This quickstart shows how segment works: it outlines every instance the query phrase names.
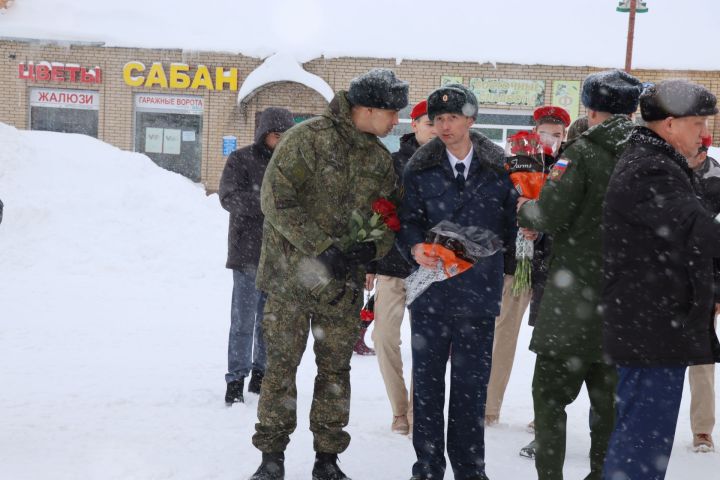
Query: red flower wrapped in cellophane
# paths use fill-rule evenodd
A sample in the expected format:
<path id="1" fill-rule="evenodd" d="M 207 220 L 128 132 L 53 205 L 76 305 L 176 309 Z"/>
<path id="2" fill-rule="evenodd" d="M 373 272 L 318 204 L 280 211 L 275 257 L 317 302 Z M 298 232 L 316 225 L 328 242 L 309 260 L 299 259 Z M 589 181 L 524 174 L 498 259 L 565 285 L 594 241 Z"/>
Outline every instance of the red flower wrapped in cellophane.
<path id="1" fill-rule="evenodd" d="M 521 196 L 531 199 L 537 199 L 548 176 L 546 162 L 553 154 L 552 148 L 543 144 L 539 135 L 531 131 L 521 131 L 508 138 L 506 149 L 506 160 L 505 167 L 516 189 Z M 516 256 L 517 264 L 513 282 L 512 294 L 517 295 L 530 289 L 531 284 L 531 276 L 532 260 L 534 253 L 534 245 L 532 241 L 526 239 L 519 231 L 516 241 Z"/>

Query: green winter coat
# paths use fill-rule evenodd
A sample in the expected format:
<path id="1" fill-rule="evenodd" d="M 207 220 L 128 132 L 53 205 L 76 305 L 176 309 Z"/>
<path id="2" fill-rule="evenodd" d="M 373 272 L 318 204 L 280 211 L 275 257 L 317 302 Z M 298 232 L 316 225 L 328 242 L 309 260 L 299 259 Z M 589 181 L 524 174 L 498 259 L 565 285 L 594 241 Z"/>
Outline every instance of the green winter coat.
<path id="1" fill-rule="evenodd" d="M 267 168 L 261 188 L 261 209 L 264 215 L 263 237 L 256 283 L 259 289 L 297 303 L 326 305 L 340 296 L 344 298 L 336 308 L 345 308 L 356 304 L 350 296 L 357 297 L 359 291 L 361 302 L 364 272 L 356 268 L 345 281 L 331 280 L 328 273 L 315 258 L 348 233 L 348 221 L 354 209 L 369 218 L 372 202 L 381 197 L 390 197 L 396 184 L 391 155 L 375 135 L 361 132 L 352 124 L 346 92 L 340 91 L 322 115 L 308 120 L 288 130 L 276 148 Z M 376 259 L 382 258 L 393 245 L 394 233 L 389 231 L 376 244 Z"/>
<path id="2" fill-rule="evenodd" d="M 541 301 L 538 319 L 529 348 L 539 354 L 564 358 L 575 357 L 594 362 L 602 361 L 602 319 L 598 308 L 602 285 L 602 246 L 601 242 L 602 206 L 608 182 L 633 126 L 626 115 L 615 115 L 602 123 L 588 130 L 576 140 L 568 144 L 544 187 L 538 200 L 526 202 L 518 212 L 518 225 L 553 235 L 553 245 L 549 263 L 548 281 Z M 569 163 L 562 171 L 562 159 Z"/>

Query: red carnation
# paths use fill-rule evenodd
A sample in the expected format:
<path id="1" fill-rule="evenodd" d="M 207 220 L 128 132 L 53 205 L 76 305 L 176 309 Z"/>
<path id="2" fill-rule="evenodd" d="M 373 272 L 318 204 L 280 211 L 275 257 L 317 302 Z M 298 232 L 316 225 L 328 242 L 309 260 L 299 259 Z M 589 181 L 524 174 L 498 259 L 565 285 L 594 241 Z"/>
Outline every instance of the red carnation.
<path id="1" fill-rule="evenodd" d="M 360 313 L 360 317 L 362 321 L 367 322 L 374 320 L 374 312 L 370 310 L 366 309 L 361 309 Z"/>
<path id="2" fill-rule="evenodd" d="M 387 227 L 391 230 L 395 232 L 396 232 L 400 231 L 401 225 L 400 221 L 397 215 L 395 214 L 390 215 L 392 216 L 386 217 L 384 218 L 384 222 Z"/>
<path id="3" fill-rule="evenodd" d="M 372 206 L 372 210 L 380 215 L 384 218 L 389 216 L 394 215 L 397 209 L 393 203 L 388 200 L 384 198 L 380 198 L 373 202 Z"/>

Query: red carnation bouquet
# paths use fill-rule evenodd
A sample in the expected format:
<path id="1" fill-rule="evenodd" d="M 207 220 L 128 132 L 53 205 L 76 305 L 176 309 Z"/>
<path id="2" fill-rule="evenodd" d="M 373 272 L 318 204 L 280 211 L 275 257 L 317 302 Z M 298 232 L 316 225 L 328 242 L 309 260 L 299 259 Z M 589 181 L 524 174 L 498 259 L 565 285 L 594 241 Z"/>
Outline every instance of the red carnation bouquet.
<path id="1" fill-rule="evenodd" d="M 381 239 L 388 231 L 396 232 L 400 230 L 400 222 L 397 212 L 397 206 L 386 198 L 379 198 L 372 203 L 371 208 L 372 213 L 368 215 L 355 210 L 351 214 L 348 224 L 349 233 L 339 239 L 339 243 L 341 250 L 346 251 L 355 243 L 368 242 Z"/>
<path id="2" fill-rule="evenodd" d="M 546 164 L 546 157 L 551 157 L 553 153 L 552 148 L 544 144 L 537 133 L 530 131 L 522 131 L 508 138 L 506 148 L 506 160 L 505 167 L 516 189 L 521 196 L 531 199 L 537 199 L 548 176 Z M 516 240 L 516 258 L 517 264 L 512 287 L 512 293 L 516 296 L 530 289 L 531 281 L 532 259 L 534 255 L 534 245 L 533 241 L 526 239 L 519 230 Z"/>

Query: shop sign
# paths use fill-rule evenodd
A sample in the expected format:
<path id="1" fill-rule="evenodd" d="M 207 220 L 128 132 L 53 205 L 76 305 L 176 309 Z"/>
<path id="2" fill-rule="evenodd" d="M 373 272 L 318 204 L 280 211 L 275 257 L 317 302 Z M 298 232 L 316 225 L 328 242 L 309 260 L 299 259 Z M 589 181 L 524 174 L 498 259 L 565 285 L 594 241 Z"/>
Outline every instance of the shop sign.
<path id="1" fill-rule="evenodd" d="M 536 107 L 544 104 L 545 81 L 539 80 L 500 79 L 470 78 L 470 88 L 475 94 L 480 104 L 521 106 L 526 107 Z"/>
<path id="2" fill-rule="evenodd" d="M 97 66 L 90 68 L 82 67 L 77 64 L 67 64 L 63 63 L 42 61 L 37 63 L 31 62 L 26 63 L 21 61 L 18 66 L 18 78 L 22 80 L 37 81 L 49 81 L 63 83 L 67 82 L 72 83 L 97 84 L 102 83 L 102 72 L 101 68 Z"/>
<path id="3" fill-rule="evenodd" d="M 452 84 L 463 84 L 463 77 L 461 76 L 450 76 L 444 75 L 446 76 L 441 76 L 441 78 L 440 87 L 444 87 L 445 85 Z"/>
<path id="4" fill-rule="evenodd" d="M 150 94 L 136 94 L 135 99 L 135 106 L 138 111 L 158 111 L 170 113 L 191 114 L 203 115 L 204 107 L 204 102 L 203 97 L 184 95 Z"/>
<path id="5" fill-rule="evenodd" d="M 579 116 L 580 92 L 580 81 L 568 81 L 562 80 L 560 81 L 553 81 L 553 90 L 552 105 L 560 106 L 566 109 L 570 115 L 573 122 Z"/>
<path id="6" fill-rule="evenodd" d="M 204 65 L 198 65 L 191 68 L 188 64 L 172 63 L 167 68 L 161 63 L 155 62 L 148 68 L 141 62 L 133 61 L 126 64 L 123 68 L 123 78 L 126 84 L 133 87 L 137 87 L 175 89 L 186 89 L 197 90 L 203 88 L 209 90 L 217 90 L 221 91 L 227 89 L 235 92 L 238 88 L 238 72 L 236 68 L 215 67 L 213 76 L 210 68 Z"/>
<path id="7" fill-rule="evenodd" d="M 30 92 L 30 105 L 34 107 L 67 108 L 89 110 L 99 110 L 99 93 L 95 91 L 34 88 Z"/>

